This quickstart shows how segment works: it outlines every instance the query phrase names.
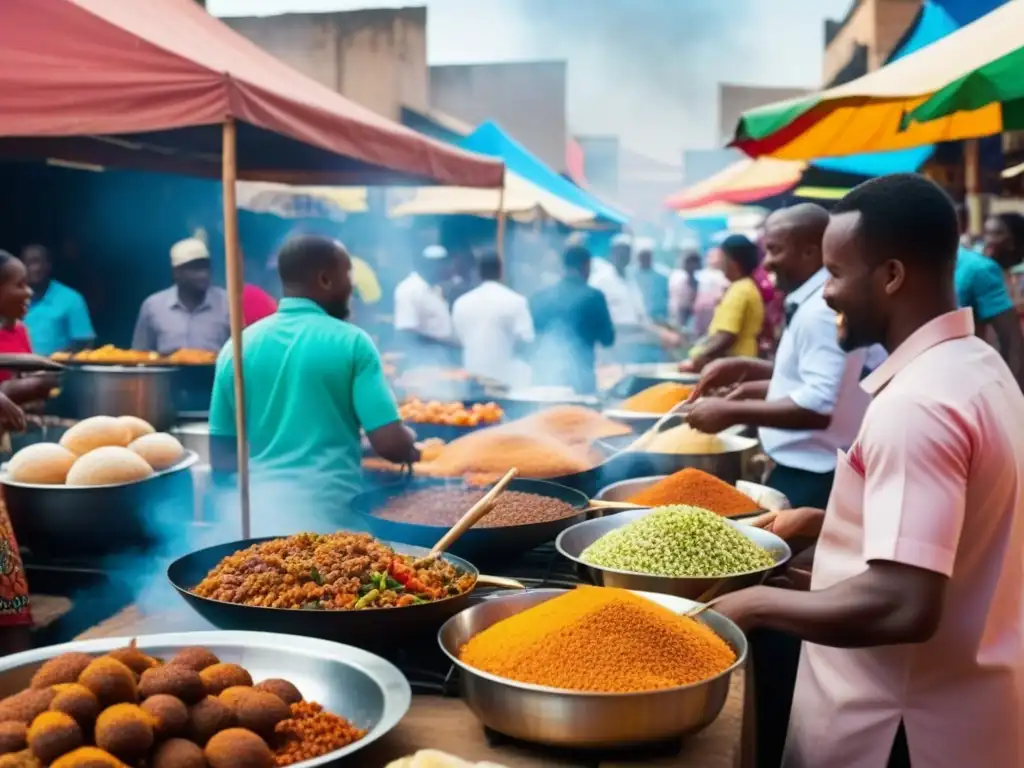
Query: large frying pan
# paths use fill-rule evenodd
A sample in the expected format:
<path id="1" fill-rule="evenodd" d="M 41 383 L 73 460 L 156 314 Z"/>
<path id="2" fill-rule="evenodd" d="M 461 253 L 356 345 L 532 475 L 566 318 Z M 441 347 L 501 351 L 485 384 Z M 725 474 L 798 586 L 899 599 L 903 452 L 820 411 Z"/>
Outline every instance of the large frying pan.
<path id="1" fill-rule="evenodd" d="M 561 500 L 578 509 L 578 514 L 554 521 L 511 526 L 470 528 L 447 550 L 458 557 L 470 559 L 487 567 L 493 562 L 509 559 L 554 539 L 563 530 L 585 519 L 589 498 L 579 491 L 547 481 L 527 479 L 515 479 L 508 486 L 508 490 L 534 494 Z M 350 509 L 362 517 L 367 530 L 378 539 L 429 548 L 442 537 L 447 527 L 387 520 L 373 514 L 386 506 L 391 499 L 414 491 L 432 488 L 461 487 L 461 481 L 427 480 L 412 480 L 406 483 L 364 491 L 354 498 Z"/>
<path id="2" fill-rule="evenodd" d="M 371 650 L 398 643 L 426 632 L 434 632 L 449 618 L 469 605 L 471 595 L 479 586 L 523 587 L 511 580 L 482 576 L 470 562 L 449 554 L 442 555 L 452 565 L 475 576 L 477 580 L 473 588 L 462 594 L 431 602 L 399 608 L 381 608 L 358 610 L 315 610 L 270 608 L 242 605 L 201 597 L 190 591 L 223 559 L 241 549 L 280 537 L 265 537 L 233 542 L 203 549 L 181 557 L 170 565 L 167 572 L 170 583 L 197 613 L 219 629 L 270 632 L 301 635 L 331 640 Z M 384 541 L 397 553 L 421 557 L 428 555 L 430 549 Z"/>

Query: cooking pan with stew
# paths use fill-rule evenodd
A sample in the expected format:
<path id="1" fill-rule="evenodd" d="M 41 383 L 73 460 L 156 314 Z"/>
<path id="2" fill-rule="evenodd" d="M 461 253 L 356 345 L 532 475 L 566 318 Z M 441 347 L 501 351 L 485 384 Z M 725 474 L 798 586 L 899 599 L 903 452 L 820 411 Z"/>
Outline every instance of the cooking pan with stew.
<path id="1" fill-rule="evenodd" d="M 510 504 L 512 497 L 498 497 L 502 508 L 502 521 L 514 515 L 525 522 L 489 527 L 487 517 L 463 534 L 449 549 L 454 555 L 469 559 L 488 567 L 494 562 L 510 559 L 554 539 L 563 530 L 585 519 L 589 499 L 585 493 L 548 481 L 515 478 L 509 485 L 506 493 L 516 494 L 515 504 Z M 468 494 L 450 507 L 437 509 L 437 521 L 420 521 L 424 518 L 423 510 L 413 509 L 402 515 L 397 507 L 404 497 L 412 499 L 417 492 L 437 490 L 436 503 L 445 501 L 440 494 L 447 489 L 455 496 L 465 487 L 461 480 L 413 480 L 405 484 L 365 491 L 354 498 L 350 509 L 364 518 L 367 530 L 378 539 L 429 548 L 444 534 L 473 503 L 474 497 Z M 529 506 L 531 501 L 517 494 L 531 494 L 545 500 L 554 500 L 569 505 L 577 513 L 533 523 L 529 520 L 545 516 Z M 483 496 L 486 488 L 471 490 L 476 496 Z M 390 507 L 393 513 L 384 518 L 380 514 Z"/>

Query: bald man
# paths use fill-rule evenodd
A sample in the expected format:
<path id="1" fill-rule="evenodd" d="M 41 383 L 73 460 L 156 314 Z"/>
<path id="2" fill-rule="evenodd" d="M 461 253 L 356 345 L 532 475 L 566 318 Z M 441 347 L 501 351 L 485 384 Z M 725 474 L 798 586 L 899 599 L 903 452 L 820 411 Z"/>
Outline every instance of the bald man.
<path id="1" fill-rule="evenodd" d="M 787 295 L 784 303 L 786 324 L 774 363 L 750 358 L 725 358 L 708 365 L 693 396 L 721 387 L 734 387 L 726 397 L 705 397 L 696 403 L 687 420 L 693 427 L 712 434 L 737 424 L 756 425 L 764 451 L 774 464 L 766 483 L 786 495 L 793 507 L 826 508 L 832 487 L 838 450 L 848 450 L 855 439 L 870 399 L 858 386 L 865 366 L 866 349 L 847 353 L 838 347 L 836 313 L 826 305 L 822 294 L 828 276 L 822 261 L 822 239 L 830 217 L 826 210 L 814 204 L 803 204 L 774 212 L 764 223 L 765 269 L 775 274 L 777 287 Z M 800 649 L 799 641 L 781 633 L 761 633 L 752 638 L 757 694 L 758 766 L 777 766 L 781 758 Z"/>

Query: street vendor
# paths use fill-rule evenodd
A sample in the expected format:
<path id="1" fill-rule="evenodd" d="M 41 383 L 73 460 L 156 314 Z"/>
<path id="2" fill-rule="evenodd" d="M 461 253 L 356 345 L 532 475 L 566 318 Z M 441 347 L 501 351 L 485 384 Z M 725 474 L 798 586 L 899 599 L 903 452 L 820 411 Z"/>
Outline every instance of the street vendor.
<path id="1" fill-rule="evenodd" d="M 49 356 L 56 352 L 76 352 L 91 346 L 96 336 L 85 299 L 80 293 L 52 277 L 52 259 L 49 251 L 45 246 L 35 244 L 24 247 L 20 255 L 27 272 L 27 280 L 33 294 L 25 322 L 36 354 Z"/>
<path id="2" fill-rule="evenodd" d="M 368 334 L 347 321 L 352 290 L 350 258 L 340 243 L 329 238 L 305 235 L 288 239 L 277 256 L 283 296 L 276 313 L 245 330 L 243 337 L 243 362 L 245 375 L 254 522 L 269 534 L 296 533 L 287 526 L 283 509 L 302 510 L 314 516 L 324 531 L 353 525 L 346 517 L 346 505 L 360 489 L 361 434 L 364 430 L 373 449 L 383 458 L 401 465 L 419 460 L 413 433 L 402 424 L 377 351 Z M 218 475 L 232 474 L 237 468 L 233 350 L 229 343 L 222 350 L 217 363 L 210 407 L 211 463 Z M 310 519 L 295 517 L 291 520 L 300 527 Z"/>
<path id="3" fill-rule="evenodd" d="M 824 301 L 824 289 L 828 275 L 822 263 L 822 239 L 830 218 L 827 210 L 809 202 L 774 212 L 764 223 L 765 268 L 775 274 L 777 288 L 785 293 L 785 327 L 774 362 L 748 357 L 726 357 L 707 365 L 690 398 L 695 404 L 687 417 L 689 425 L 711 435 L 738 424 L 756 425 L 763 450 L 773 463 L 766 484 L 784 494 L 794 507 L 826 507 L 832 487 L 838 450 L 849 450 L 859 429 L 870 398 L 858 387 L 867 351 L 844 352 L 836 336 L 836 313 Z M 751 649 L 757 681 L 755 686 L 758 764 L 774 767 L 781 759 L 800 650 L 798 638 L 763 630 L 751 636 Z M 730 388 L 725 397 L 708 397 L 707 392 Z"/>
<path id="4" fill-rule="evenodd" d="M 1021 552 L 1024 547 L 1024 444 L 1019 431 L 1024 419 L 1024 397 L 1007 365 L 995 350 L 976 336 L 970 310 L 958 310 L 953 281 L 959 235 L 953 203 L 939 187 L 921 175 L 899 174 L 866 181 L 836 204 L 824 236 L 825 300 L 839 315 L 839 345 L 848 350 L 881 343 L 890 355 L 861 385 L 873 398 L 855 443 L 848 453 L 840 453 L 827 511 L 807 507 L 769 514 L 754 522 L 789 540 L 818 540 L 810 582 L 787 589 L 760 586 L 723 596 L 714 607 L 744 629 L 767 628 L 787 632 L 804 641 L 783 766 L 790 768 L 881 768 L 893 766 L 1016 768 L 1024 764 L 1024 696 L 1024 640 L 1021 633 L 1024 605 Z"/>
<path id="5" fill-rule="evenodd" d="M 218 352 L 231 335 L 227 294 L 224 289 L 211 285 L 211 259 L 206 245 L 200 238 L 188 238 L 174 244 L 169 252 L 175 285 L 146 298 L 141 306 L 132 340 L 132 349 L 156 351 L 163 356 L 184 348 Z"/>
<path id="6" fill-rule="evenodd" d="M 679 365 L 682 372 L 700 372 L 712 361 L 728 356 L 755 357 L 758 352 L 758 342 L 764 322 L 765 306 L 760 289 L 752 277 L 760 262 L 757 246 L 745 236 L 734 234 L 726 238 L 719 247 L 725 259 L 725 275 L 731 283 L 716 308 L 706 336 L 691 350 L 689 359 Z"/>
<path id="7" fill-rule="evenodd" d="M 426 247 L 416 260 L 413 271 L 394 289 L 394 320 L 395 340 L 399 349 L 406 354 L 410 366 L 455 365 L 457 351 L 450 309 L 442 288 L 451 272 L 452 262 L 447 250 L 438 244 Z"/>

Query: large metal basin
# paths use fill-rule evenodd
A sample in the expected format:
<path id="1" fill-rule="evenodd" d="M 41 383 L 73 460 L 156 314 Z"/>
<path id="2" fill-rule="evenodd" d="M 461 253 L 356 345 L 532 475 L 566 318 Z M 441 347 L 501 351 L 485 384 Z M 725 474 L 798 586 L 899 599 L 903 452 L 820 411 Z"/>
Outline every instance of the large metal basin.
<path id="1" fill-rule="evenodd" d="M 565 590 L 544 589 L 490 598 L 450 618 L 441 629 L 438 638 L 442 649 L 459 668 L 462 695 L 470 709 L 487 727 L 515 738 L 553 746 L 577 748 L 613 748 L 672 739 L 696 732 L 711 724 L 721 712 L 727 697 L 732 673 L 744 662 L 748 646 L 742 632 L 728 619 L 709 610 L 698 617 L 728 643 L 737 655 L 736 663 L 716 677 L 692 685 L 647 692 L 618 694 L 576 692 L 517 682 L 494 676 L 467 666 L 458 659 L 459 649 L 473 636 L 504 619 L 565 593 Z M 682 614 L 697 604 L 679 597 L 644 593 L 644 597 Z"/>
<path id="2" fill-rule="evenodd" d="M 329 641 L 262 632 L 212 631 L 141 636 L 137 638 L 138 647 L 149 655 L 166 659 L 185 647 L 204 647 L 216 654 L 223 662 L 239 664 L 249 671 L 255 681 L 282 677 L 294 683 L 307 700 L 319 703 L 328 711 L 346 718 L 355 725 L 368 731 L 363 739 L 317 758 L 296 763 L 294 768 L 311 768 L 328 765 L 373 743 L 397 725 L 408 710 L 411 702 L 411 688 L 402 673 L 389 662 L 366 651 Z M 7 696 L 27 687 L 32 674 L 45 661 L 66 652 L 80 652 L 99 656 L 128 644 L 133 638 L 111 638 L 76 642 L 33 650 L 0 659 L 0 696 Z"/>
<path id="3" fill-rule="evenodd" d="M 642 477 L 614 483 L 600 490 L 594 497 L 595 502 L 603 501 L 626 502 L 635 495 L 665 479 L 666 475 L 660 476 Z M 789 502 L 785 495 L 774 489 L 761 484 L 740 480 L 735 483 L 736 489 L 746 495 L 764 511 L 776 511 L 789 508 Z M 588 512 L 588 518 L 600 517 L 617 514 L 623 510 L 607 509 L 596 509 Z"/>
<path id="4" fill-rule="evenodd" d="M 74 419 L 82 419 L 98 415 L 132 415 L 146 420 L 160 431 L 165 431 L 175 424 L 177 416 L 174 394 L 176 367 L 164 366 L 81 365 L 68 367 L 62 381 L 62 391 L 53 407 L 61 416 Z"/>
<path id="5" fill-rule="evenodd" d="M 0 474 L 0 486 L 20 546 L 27 548 L 34 554 L 67 557 L 114 554 L 134 549 L 144 549 L 156 543 L 164 542 L 192 523 L 194 518 L 194 489 L 190 469 L 199 458 L 194 452 L 186 451 L 186 455 L 174 466 L 139 482 L 87 487 L 27 484 L 11 481 L 4 472 Z"/>
<path id="6" fill-rule="evenodd" d="M 771 567 L 744 573 L 730 574 L 717 577 L 672 577 L 609 569 L 584 562 L 580 556 L 587 547 L 610 531 L 620 528 L 651 513 L 648 508 L 599 518 L 580 523 L 562 532 L 556 540 L 556 548 L 561 554 L 574 562 L 582 579 L 596 585 L 667 594 L 704 602 L 720 595 L 762 583 L 771 571 L 787 562 L 793 554 L 786 542 L 771 532 L 729 520 L 724 520 L 771 553 L 775 561 Z"/>

